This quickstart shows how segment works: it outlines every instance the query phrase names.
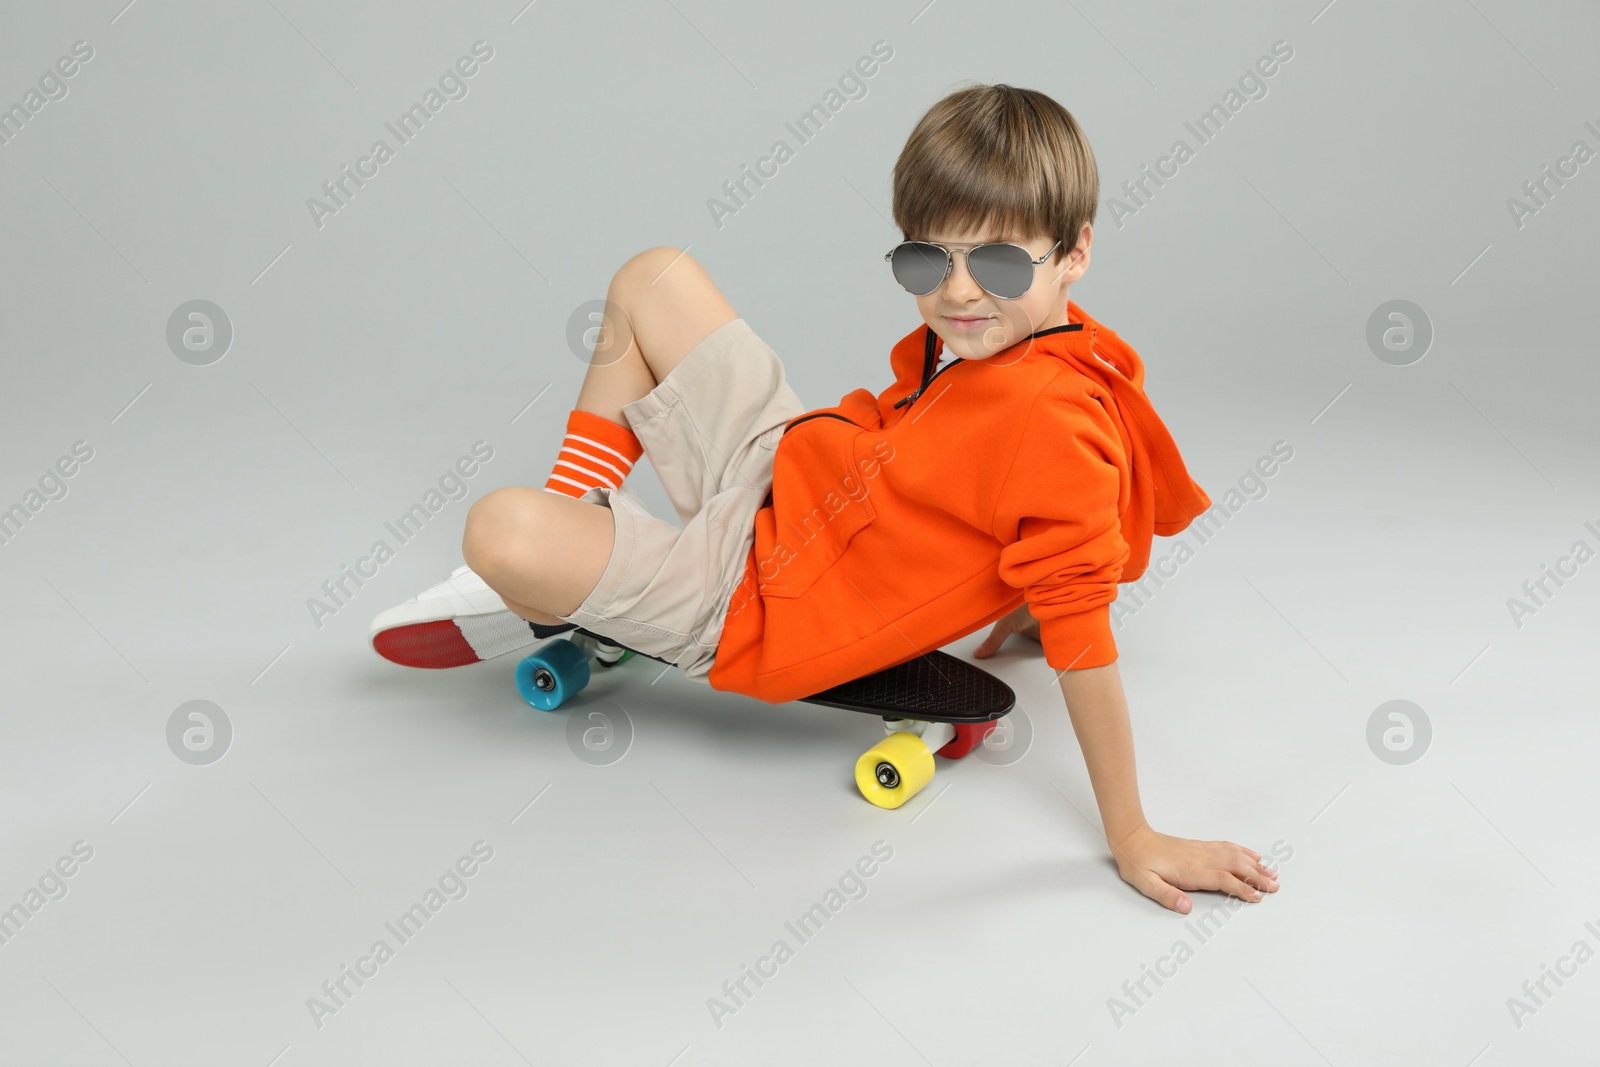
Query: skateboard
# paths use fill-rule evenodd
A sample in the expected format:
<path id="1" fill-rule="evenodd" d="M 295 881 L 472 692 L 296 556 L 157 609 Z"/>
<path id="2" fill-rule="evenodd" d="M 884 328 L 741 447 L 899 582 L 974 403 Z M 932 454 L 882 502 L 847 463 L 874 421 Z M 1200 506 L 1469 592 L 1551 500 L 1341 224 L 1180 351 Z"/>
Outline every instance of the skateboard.
<path id="1" fill-rule="evenodd" d="M 957 760 L 978 747 L 1016 703 L 1012 688 L 981 668 L 937 650 L 889 668 L 800 699 L 804 702 L 882 716 L 886 735 L 857 759 L 854 779 L 864 798 L 880 808 L 896 809 L 921 791 L 933 779 L 935 755 Z M 590 659 L 610 669 L 636 654 L 665 663 L 670 662 L 629 648 L 580 627 L 548 641 L 517 664 L 516 688 L 530 706 L 552 712 L 583 690 L 590 680 Z"/>

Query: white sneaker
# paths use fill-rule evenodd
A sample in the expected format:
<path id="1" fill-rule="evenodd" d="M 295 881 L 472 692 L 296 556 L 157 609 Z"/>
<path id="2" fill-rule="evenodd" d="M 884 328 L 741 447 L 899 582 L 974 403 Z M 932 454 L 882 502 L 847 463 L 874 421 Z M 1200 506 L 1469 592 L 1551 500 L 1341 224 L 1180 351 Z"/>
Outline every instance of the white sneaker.
<path id="1" fill-rule="evenodd" d="M 423 668 L 445 668 L 466 665 L 524 649 L 540 642 L 526 620 L 505 608 L 504 600 L 465 564 L 445 579 L 403 603 L 382 612 L 372 620 L 369 641 L 378 655 L 401 665 Z"/>

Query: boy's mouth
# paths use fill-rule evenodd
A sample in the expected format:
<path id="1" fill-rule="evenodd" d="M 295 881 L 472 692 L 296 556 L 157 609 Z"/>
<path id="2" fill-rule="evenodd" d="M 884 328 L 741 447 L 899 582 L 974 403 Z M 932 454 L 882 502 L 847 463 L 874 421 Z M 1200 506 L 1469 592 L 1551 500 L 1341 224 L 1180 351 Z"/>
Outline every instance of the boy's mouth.
<path id="1" fill-rule="evenodd" d="M 946 316 L 946 320 L 958 330 L 965 331 L 973 330 L 990 321 L 990 317 L 972 317 Z"/>

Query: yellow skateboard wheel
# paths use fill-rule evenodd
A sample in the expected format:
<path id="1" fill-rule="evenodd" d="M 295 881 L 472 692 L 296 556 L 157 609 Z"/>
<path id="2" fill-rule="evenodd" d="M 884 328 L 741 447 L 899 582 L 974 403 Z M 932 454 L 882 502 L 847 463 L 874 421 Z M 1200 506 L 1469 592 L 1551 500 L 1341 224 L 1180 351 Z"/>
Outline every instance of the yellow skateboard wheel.
<path id="1" fill-rule="evenodd" d="M 855 770 L 856 783 L 863 796 L 874 805 L 888 809 L 897 808 L 914 796 L 931 781 L 935 770 L 934 755 L 918 735 L 905 731 L 899 731 L 888 735 L 858 758 Z"/>

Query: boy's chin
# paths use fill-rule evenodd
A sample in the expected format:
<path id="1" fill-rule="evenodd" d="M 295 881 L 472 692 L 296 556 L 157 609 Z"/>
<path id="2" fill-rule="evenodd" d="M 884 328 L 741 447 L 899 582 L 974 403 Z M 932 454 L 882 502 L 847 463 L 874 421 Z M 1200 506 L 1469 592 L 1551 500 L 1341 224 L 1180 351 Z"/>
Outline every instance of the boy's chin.
<path id="1" fill-rule="evenodd" d="M 970 359 L 984 359 L 1007 347 L 1003 340 L 1004 332 L 1001 327 L 991 327 L 974 335 L 959 335 L 953 336 L 941 334 L 946 351 L 950 354 Z"/>

